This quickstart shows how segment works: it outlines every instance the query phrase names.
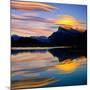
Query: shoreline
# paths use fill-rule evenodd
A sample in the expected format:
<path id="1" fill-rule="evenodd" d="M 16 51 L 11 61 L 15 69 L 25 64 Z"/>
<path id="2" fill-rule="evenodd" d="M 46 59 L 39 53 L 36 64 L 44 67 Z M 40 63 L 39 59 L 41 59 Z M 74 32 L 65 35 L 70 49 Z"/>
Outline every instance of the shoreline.
<path id="1" fill-rule="evenodd" d="M 49 49 L 62 48 L 71 48 L 71 46 L 61 46 L 59 47 L 11 47 L 11 50 L 21 50 L 19 49 L 23 50 L 34 49 Z"/>

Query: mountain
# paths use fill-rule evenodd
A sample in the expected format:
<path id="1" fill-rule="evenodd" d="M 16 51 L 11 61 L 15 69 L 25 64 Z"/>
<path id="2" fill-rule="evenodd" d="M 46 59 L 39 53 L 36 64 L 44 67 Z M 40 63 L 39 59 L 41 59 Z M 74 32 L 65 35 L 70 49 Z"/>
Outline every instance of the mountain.
<path id="1" fill-rule="evenodd" d="M 13 35 L 11 36 L 11 40 L 12 42 L 11 43 L 12 47 L 45 47 L 60 46 L 70 46 L 75 47 L 86 48 L 87 46 L 87 31 L 83 32 L 80 32 L 74 29 L 67 29 L 60 27 L 59 26 L 58 31 L 54 32 L 51 36 L 47 37 L 43 36 L 38 36 L 24 37 L 19 36 L 15 35 Z"/>
<path id="2" fill-rule="evenodd" d="M 54 32 L 49 38 L 49 40 L 57 46 L 75 46 L 82 47 L 86 47 L 87 41 L 87 31 L 83 32 L 80 32 L 76 30 L 72 29 L 67 29 L 60 27 L 59 27 L 57 32 Z"/>
<path id="3" fill-rule="evenodd" d="M 31 47 L 29 46 L 33 47 L 37 46 L 36 47 L 48 46 L 50 42 L 48 38 L 49 37 L 41 36 L 35 36 L 27 37 L 23 37 L 15 35 L 11 36 L 11 38 L 12 44 L 11 42 L 12 47 Z"/>
<path id="4" fill-rule="evenodd" d="M 16 41 L 20 39 L 21 37 L 16 35 L 12 35 L 14 36 L 11 36 L 11 40 Z"/>
<path id="5" fill-rule="evenodd" d="M 41 36 L 33 36 L 29 37 L 43 43 L 49 43 L 51 41 L 47 38 L 49 37 Z"/>

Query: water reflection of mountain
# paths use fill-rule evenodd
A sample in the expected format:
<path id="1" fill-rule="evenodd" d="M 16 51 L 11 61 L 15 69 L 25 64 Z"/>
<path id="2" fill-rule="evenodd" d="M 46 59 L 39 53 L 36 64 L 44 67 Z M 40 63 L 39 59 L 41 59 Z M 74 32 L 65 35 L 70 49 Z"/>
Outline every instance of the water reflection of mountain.
<path id="1" fill-rule="evenodd" d="M 67 48 L 62 49 L 58 48 L 56 49 L 50 49 L 49 51 L 54 57 L 58 57 L 59 61 L 62 61 L 66 59 L 70 59 L 68 58 L 72 59 L 82 56 L 86 56 L 86 50 L 77 49 Z"/>
<path id="2" fill-rule="evenodd" d="M 15 55 L 21 53 L 30 53 L 28 52 L 32 53 L 36 53 L 39 52 L 40 53 L 44 53 L 48 52 L 54 56 L 52 57 L 56 57 L 60 60 L 58 61 L 62 61 L 69 58 L 73 59 L 78 57 L 81 56 L 87 56 L 87 52 L 86 49 L 81 50 L 83 49 L 79 49 L 65 48 L 55 48 L 57 49 L 53 48 L 55 49 L 43 49 L 39 50 L 41 49 L 31 50 L 12 50 L 12 54 Z"/>

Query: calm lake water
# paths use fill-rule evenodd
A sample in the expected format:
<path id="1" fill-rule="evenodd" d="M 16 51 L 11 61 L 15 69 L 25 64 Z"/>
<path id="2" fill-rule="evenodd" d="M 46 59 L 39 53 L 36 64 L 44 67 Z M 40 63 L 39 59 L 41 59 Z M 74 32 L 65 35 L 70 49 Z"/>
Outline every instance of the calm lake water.
<path id="1" fill-rule="evenodd" d="M 30 88 L 43 87 L 49 87 L 64 86 L 79 85 L 83 85 L 87 84 L 87 59 L 85 50 L 72 49 L 68 48 L 64 49 L 59 48 L 57 49 L 41 49 L 17 50 L 12 50 L 11 61 L 11 83 L 12 89 Z"/>

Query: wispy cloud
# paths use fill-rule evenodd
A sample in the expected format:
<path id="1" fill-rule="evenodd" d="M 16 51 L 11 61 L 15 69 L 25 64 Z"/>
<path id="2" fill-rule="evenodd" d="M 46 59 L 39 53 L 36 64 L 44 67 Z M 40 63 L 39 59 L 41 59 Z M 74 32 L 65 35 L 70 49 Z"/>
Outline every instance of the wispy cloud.
<path id="1" fill-rule="evenodd" d="M 53 32 L 51 28 L 50 22 L 51 21 L 47 19 L 39 16 L 38 13 L 35 13 L 34 10 L 47 12 L 51 12 L 52 10 L 56 8 L 56 7 L 53 6 L 48 4 L 34 2 L 30 2 L 18 1 L 18 2 L 13 0 L 11 3 L 11 5 L 12 9 L 21 10 L 25 10 L 34 11 L 32 12 L 26 12 L 19 14 L 15 13 L 17 14 L 13 13 L 15 14 L 12 13 L 11 19 L 12 17 L 12 26 L 11 24 L 12 28 L 12 34 L 16 34 L 22 36 L 43 36 L 41 35 L 47 36 L 51 35 Z"/>
<path id="2" fill-rule="evenodd" d="M 55 9 L 55 7 L 47 4 L 41 3 L 31 2 L 27 2 L 21 1 L 23 2 L 19 1 L 11 1 L 11 6 L 13 9 L 26 10 L 35 10 L 48 11 L 53 11 L 51 10 Z"/>
<path id="3" fill-rule="evenodd" d="M 11 22 L 12 26 L 11 24 L 12 30 L 12 34 L 16 34 L 22 36 L 50 36 L 54 31 L 53 27 L 52 29 L 53 23 L 51 22 L 52 21 L 45 18 L 39 17 L 38 14 L 34 13 L 24 13 L 22 14 L 18 14 L 20 15 L 14 14 L 13 13 L 11 18 L 12 18 Z"/>

